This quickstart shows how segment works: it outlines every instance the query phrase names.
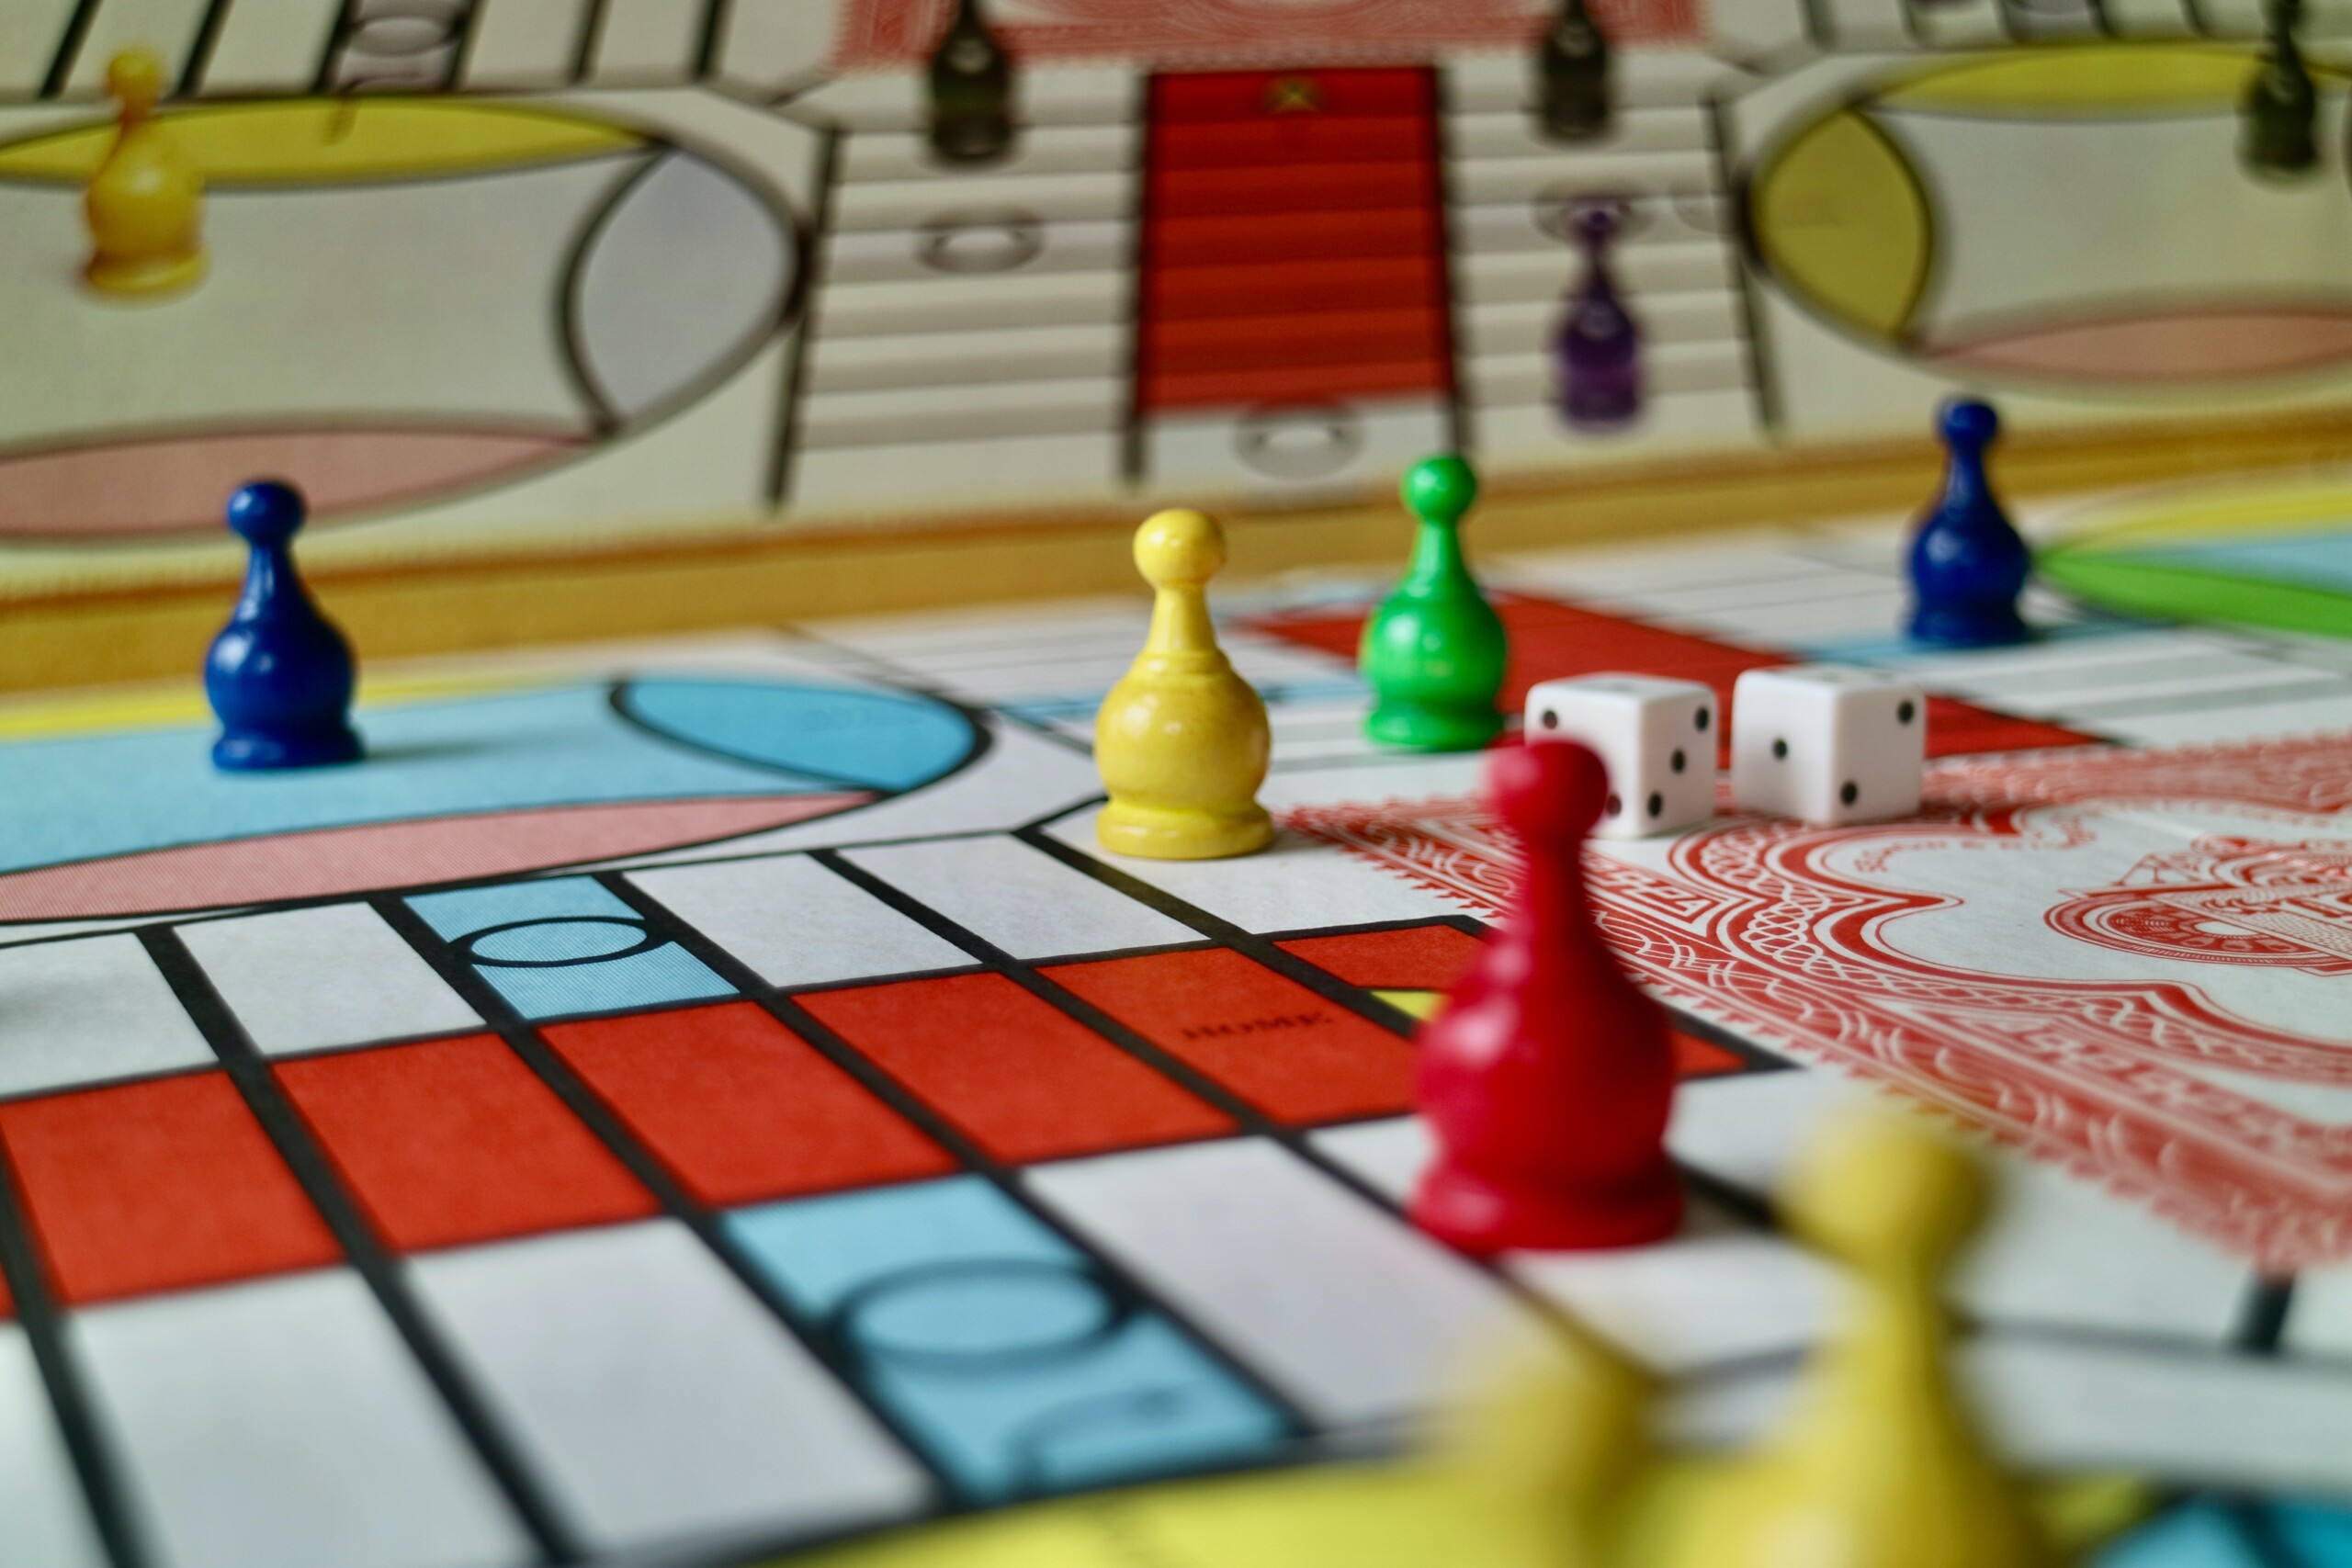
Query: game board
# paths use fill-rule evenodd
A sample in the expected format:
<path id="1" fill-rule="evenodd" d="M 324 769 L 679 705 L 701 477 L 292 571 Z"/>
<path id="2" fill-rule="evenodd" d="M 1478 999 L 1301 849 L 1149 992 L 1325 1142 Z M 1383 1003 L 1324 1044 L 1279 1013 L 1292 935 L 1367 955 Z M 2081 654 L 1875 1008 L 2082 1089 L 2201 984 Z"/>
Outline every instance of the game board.
<path id="1" fill-rule="evenodd" d="M 312 774 L 217 775 L 193 688 L 18 700 L 0 710 L 0 782 L 19 822 L 0 889 L 0 1561 L 254 1568 L 590 1561 L 730 1562 L 1062 1493 L 1396 1452 L 1478 1353 L 1543 1350 L 1556 1309 L 1676 1380 L 1682 1428 L 1709 1440 L 1752 1431 L 1829 1319 L 1828 1273 L 1771 1228 L 1766 1190 L 1825 1108 L 1888 1089 L 1930 1102 L 1996 1148 L 2008 1203 L 1961 1285 L 1973 1385 L 2002 1442 L 2031 1465 L 2287 1495 L 2352 1492 L 2352 1172 L 2346 1147 L 2352 685 L 2339 645 L 2104 619 L 2035 594 L 2044 641 L 1992 654 L 1925 656 L 1896 642 L 1895 536 L 1883 525 L 1511 562 L 1493 572 L 1514 637 L 1513 694 L 1534 678 L 1623 664 L 1724 682 L 1757 662 L 1827 656 L 1914 671 L 1932 688 L 1929 807 L 1917 821 L 1830 832 L 1734 814 L 1682 836 L 1600 846 L 1593 877 L 1606 935 L 1675 1019 L 1683 1077 L 1670 1144 L 1695 1201 L 1686 1234 L 1657 1248 L 1470 1262 L 1415 1233 L 1396 1207 L 1427 1147 L 1411 1110 L 1411 1031 L 1475 950 L 1513 854 L 1476 800 L 1479 759 L 1373 754 L 1347 649 L 1376 583 L 1328 577 L 1225 605 L 1225 645 L 1272 708 L 1276 848 L 1231 863 L 1114 862 L 1093 846 L 1090 711 L 1141 640 L 1139 601 L 857 623 L 368 672 L 363 766 Z M 1329 1543 L 1363 1520 L 1340 1472 L 1282 1535 L 1254 1492 L 1083 1503 L 1012 1528 L 1006 1562 L 1108 1564 L 1161 1540 L 1170 1562 L 1228 1562 L 1213 1541 Z"/>
<path id="2" fill-rule="evenodd" d="M 16 372 L 0 390 L 0 592 L 55 596 L 230 574 L 220 499 L 245 478 L 283 472 L 311 493 L 322 570 L 742 539 L 900 523 L 1099 515 L 1158 498 L 1261 506 L 1382 492 L 1408 461 L 1449 447 L 1528 482 L 1612 467 L 1921 438 L 1935 400 L 1960 385 L 1994 389 L 2020 431 L 2340 411 L 2352 349 L 2352 212 L 2338 166 L 2343 96 L 2327 39 L 2352 13 L 2310 5 L 2327 169 L 2300 186 L 2256 185 L 2231 159 L 2255 0 L 1615 0 L 1599 8 L 1622 50 L 1620 128 L 1585 147 L 1542 141 L 1524 107 L 1539 0 L 1001 1 L 1028 126 L 1008 163 L 949 171 L 923 152 L 920 71 L 944 9 L 934 0 L 20 0 L 0 20 L 0 326 Z M 130 310 L 80 292 L 78 193 L 110 134 L 98 91 L 108 55 L 134 42 L 161 51 L 179 89 L 168 118 L 210 179 L 211 279 L 187 299 Z M 1561 222 L 1570 202 L 1604 196 L 1629 203 L 1622 280 L 1647 334 L 1645 412 L 1621 433 L 1573 431 L 1556 414 L 1549 334 L 1576 266 Z"/>

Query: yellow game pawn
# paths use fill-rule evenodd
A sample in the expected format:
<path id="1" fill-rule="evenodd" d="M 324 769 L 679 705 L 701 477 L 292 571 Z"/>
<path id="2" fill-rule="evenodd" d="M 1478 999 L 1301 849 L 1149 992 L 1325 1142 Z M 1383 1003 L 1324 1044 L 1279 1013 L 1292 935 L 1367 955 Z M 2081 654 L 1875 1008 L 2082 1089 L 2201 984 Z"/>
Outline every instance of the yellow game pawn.
<path id="1" fill-rule="evenodd" d="M 1639 1545 L 1675 1462 L 1652 1443 L 1648 1417 L 1658 1391 L 1648 1374 L 1588 1336 L 1570 1331 L 1560 1357 L 1535 1361 L 1514 1359 L 1496 1371 L 1476 1404 L 1461 1413 L 1451 1446 L 1452 1471 L 1464 1484 L 1472 1514 L 1485 1524 L 1492 1551 L 1461 1552 L 1459 1568 L 1640 1568 Z"/>
<path id="2" fill-rule="evenodd" d="M 1205 584 L 1225 563 L 1224 536 L 1215 521 L 1197 512 L 1172 509 L 1151 516 L 1137 529 L 1133 548 L 1137 568 L 1157 593 L 1145 649 L 1103 702 L 1095 720 L 1095 756 L 1110 801 L 1098 818 L 1097 835 L 1104 848 L 1125 855 L 1175 860 L 1219 858 L 1253 852 L 1272 840 L 1273 830 L 1268 813 L 1254 799 L 1269 763 L 1270 734 L 1264 705 L 1219 649 L 1205 602 Z"/>
<path id="3" fill-rule="evenodd" d="M 1811 1362 L 1793 1417 L 1753 1455 L 1729 1463 L 1688 1514 L 1666 1568 L 2037 1568 L 2054 1560 L 2018 1486 L 1996 1466 L 1960 1403 L 1945 1359 L 1948 1328 L 1938 1293 L 1953 1255 L 1981 1223 L 1988 1200 L 1985 1172 L 1969 1155 L 1911 1118 L 1884 1114 L 1836 1128 L 1808 1150 L 1781 1193 L 1781 1213 L 1801 1236 L 1845 1261 L 1855 1274 L 1850 1322 Z"/>
<path id="4" fill-rule="evenodd" d="M 113 145 L 86 189 L 84 207 L 94 246 L 85 275 L 93 288 L 116 296 L 155 296 L 188 288 L 202 278 L 208 265 L 201 241 L 203 176 L 152 114 L 164 90 L 164 65 L 151 51 L 129 51 L 116 56 L 108 64 L 108 88 L 120 106 L 120 126 Z"/>

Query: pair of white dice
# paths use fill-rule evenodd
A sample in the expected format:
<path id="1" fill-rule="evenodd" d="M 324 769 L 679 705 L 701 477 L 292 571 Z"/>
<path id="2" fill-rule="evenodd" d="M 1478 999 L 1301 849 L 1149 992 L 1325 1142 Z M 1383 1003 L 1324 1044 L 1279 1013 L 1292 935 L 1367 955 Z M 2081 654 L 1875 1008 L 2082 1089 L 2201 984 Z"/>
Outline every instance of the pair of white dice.
<path id="1" fill-rule="evenodd" d="M 1736 682 L 1732 744 L 1734 796 L 1743 807 L 1826 825 L 1905 816 L 1919 807 L 1927 721 L 1925 694 L 1917 685 L 1872 671 L 1828 665 L 1748 670 Z M 1528 693 L 1524 734 L 1530 743 L 1573 739 L 1592 749 L 1606 765 L 1610 792 L 1595 832 L 1609 838 L 1632 838 L 1690 826 L 1714 815 L 1718 719 L 1714 691 L 1704 683 L 1611 672 L 1544 682 Z"/>

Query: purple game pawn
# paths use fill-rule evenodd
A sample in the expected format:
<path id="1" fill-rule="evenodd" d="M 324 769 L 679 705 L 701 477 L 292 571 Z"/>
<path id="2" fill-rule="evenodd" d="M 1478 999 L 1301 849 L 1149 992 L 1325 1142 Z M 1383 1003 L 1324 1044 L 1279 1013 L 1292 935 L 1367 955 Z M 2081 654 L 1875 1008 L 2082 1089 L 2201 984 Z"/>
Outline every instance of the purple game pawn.
<path id="1" fill-rule="evenodd" d="M 1562 412 L 1569 424 L 1587 431 L 1623 428 L 1639 416 L 1643 400 L 1640 328 L 1622 300 L 1610 267 L 1609 248 L 1620 230 L 1623 213 L 1615 203 L 1591 202 L 1572 209 L 1572 231 L 1586 261 L 1582 280 L 1567 299 L 1555 338 Z"/>

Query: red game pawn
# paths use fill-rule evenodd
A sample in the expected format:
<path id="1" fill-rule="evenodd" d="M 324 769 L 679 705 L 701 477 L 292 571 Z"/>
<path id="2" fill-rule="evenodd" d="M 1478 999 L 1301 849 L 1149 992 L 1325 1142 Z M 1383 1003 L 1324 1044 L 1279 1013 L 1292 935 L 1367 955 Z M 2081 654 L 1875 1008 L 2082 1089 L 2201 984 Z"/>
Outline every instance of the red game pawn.
<path id="1" fill-rule="evenodd" d="M 1634 987 L 1600 939 L 1588 904 L 1582 850 L 1608 792 L 1603 766 L 1592 750 L 1574 742 L 1549 742 L 1498 751 L 1488 772 L 1493 804 L 1524 845 L 1524 873 L 1502 929 L 1420 1034 L 1419 1103 L 1440 1146 L 1410 1207 L 1416 1224 L 1470 1253 L 1626 1246 L 1662 1239 L 1679 1227 L 1682 1195 L 1663 1145 L 1675 1072 L 1663 1013 Z"/>

